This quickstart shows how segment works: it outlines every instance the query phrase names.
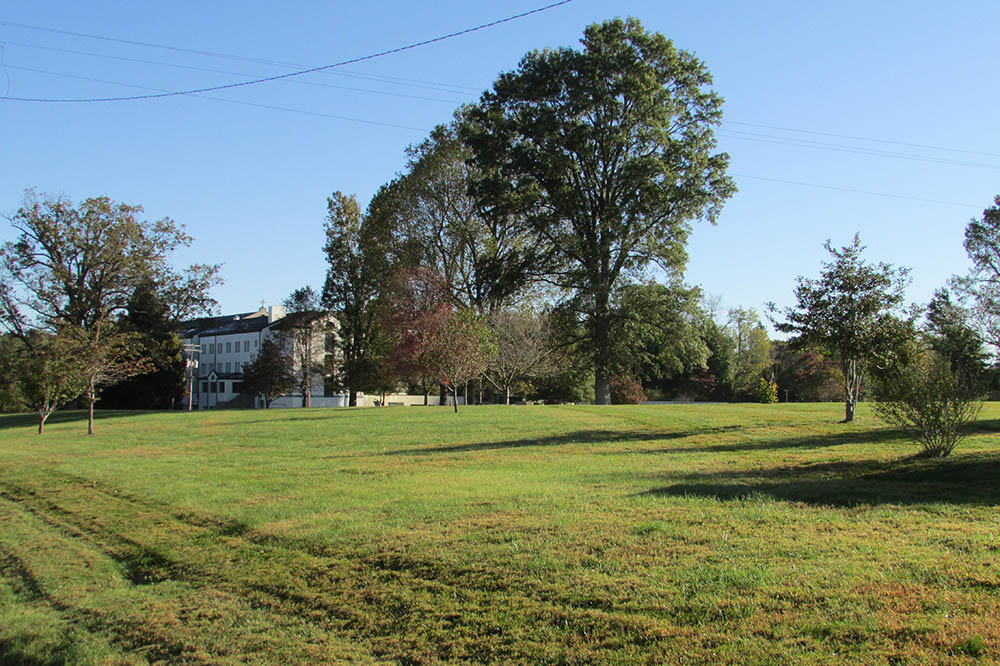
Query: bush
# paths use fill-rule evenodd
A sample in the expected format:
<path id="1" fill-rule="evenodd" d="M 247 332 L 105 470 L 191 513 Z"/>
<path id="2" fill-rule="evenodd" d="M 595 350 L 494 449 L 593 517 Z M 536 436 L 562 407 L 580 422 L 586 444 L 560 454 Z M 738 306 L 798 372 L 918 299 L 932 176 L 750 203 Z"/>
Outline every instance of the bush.
<path id="1" fill-rule="evenodd" d="M 612 404 L 644 404 L 647 399 L 640 382 L 634 378 L 627 376 L 617 375 L 611 377 L 609 382 Z"/>
<path id="2" fill-rule="evenodd" d="M 952 368 L 947 359 L 932 352 L 926 352 L 905 365 L 882 374 L 876 385 L 876 414 L 885 422 L 903 429 L 911 438 L 922 446 L 922 453 L 929 457 L 946 457 L 964 437 L 965 426 L 976 419 L 982 406 L 982 395 L 975 381 Z"/>
<path id="3" fill-rule="evenodd" d="M 778 402 L 778 388 L 777 383 L 768 380 L 762 377 L 759 381 L 757 391 L 757 398 L 760 403 L 765 404 L 774 404 Z"/>

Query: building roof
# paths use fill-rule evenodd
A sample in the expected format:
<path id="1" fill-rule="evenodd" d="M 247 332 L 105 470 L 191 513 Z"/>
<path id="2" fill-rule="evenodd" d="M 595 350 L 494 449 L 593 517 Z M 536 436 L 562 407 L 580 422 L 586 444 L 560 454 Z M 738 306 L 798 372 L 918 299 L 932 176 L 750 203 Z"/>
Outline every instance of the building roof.
<path id="1" fill-rule="evenodd" d="M 181 322 L 179 326 L 181 337 L 188 338 L 197 336 L 218 335 L 255 332 L 267 327 L 269 320 L 266 312 L 262 307 L 260 311 L 220 316 L 199 318 Z"/>

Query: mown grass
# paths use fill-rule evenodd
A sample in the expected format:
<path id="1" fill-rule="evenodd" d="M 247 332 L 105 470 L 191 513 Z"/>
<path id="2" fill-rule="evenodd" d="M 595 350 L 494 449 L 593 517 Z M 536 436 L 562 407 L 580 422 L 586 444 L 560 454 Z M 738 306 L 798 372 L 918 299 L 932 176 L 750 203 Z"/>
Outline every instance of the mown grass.
<path id="1" fill-rule="evenodd" d="M 471 407 L 456 415 L 444 409 L 292 410 L 158 414 L 103 413 L 91 438 L 79 414 L 58 413 L 40 438 L 28 416 L 0 416 L 0 664 L 137 664 L 156 663 L 269 664 L 376 663 L 686 664 L 978 663 L 1000 660 L 1000 404 L 989 404 L 970 438 L 944 461 L 915 458 L 917 447 L 875 421 L 862 405 L 856 424 L 838 424 L 838 405 L 729 405 Z"/>

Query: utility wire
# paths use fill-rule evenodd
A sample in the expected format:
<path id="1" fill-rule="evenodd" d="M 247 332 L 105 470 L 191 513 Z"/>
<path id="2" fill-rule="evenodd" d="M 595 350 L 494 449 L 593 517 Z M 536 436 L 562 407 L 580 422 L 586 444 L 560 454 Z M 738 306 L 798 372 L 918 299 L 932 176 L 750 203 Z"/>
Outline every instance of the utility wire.
<path id="1" fill-rule="evenodd" d="M 373 125 L 422 132 L 430 132 L 428 128 L 423 128 L 383 122 L 294 108 L 277 106 L 213 96 L 202 94 L 192 94 L 191 97 L 270 110 L 275 110 Z M 159 89 L 139 85 L 44 70 L 17 66 L 7 66 L 13 69 L 99 83 L 152 91 L 159 91 Z"/>
<path id="2" fill-rule="evenodd" d="M 962 149 L 893 140 L 834 133 L 825 131 L 820 131 L 786 127 L 741 121 L 727 120 L 723 124 L 732 124 L 773 130 L 839 138 L 920 148 L 942 151 L 972 154 L 995 157 L 1000 157 L 1000 153 Z"/>
<path id="3" fill-rule="evenodd" d="M 322 66 L 304 69 L 288 73 L 246 81 L 180 91 L 173 91 L 121 97 L 87 98 L 34 98 L 6 97 L 0 98 L 12 101 L 52 103 L 90 103 L 101 102 L 134 101 L 198 94 L 243 87 L 284 79 L 327 70 L 346 65 L 374 59 L 436 43 L 522 18 L 568 4 L 574 0 L 561 0 L 545 6 L 448 34 L 395 48 Z"/>
<path id="4" fill-rule="evenodd" d="M 789 146 L 876 156 L 927 162 L 939 164 L 961 166 L 994 170 L 1000 170 L 1000 165 L 978 162 L 972 162 L 932 156 L 881 150 L 861 147 L 805 140 L 747 132 L 719 130 L 716 135 L 723 137 L 740 140 Z"/>
<path id="5" fill-rule="evenodd" d="M 142 59 L 83 51 L 36 45 L 17 42 L 6 42 L 12 45 L 55 52 L 109 59 L 118 61 L 152 65 L 235 76 L 243 76 L 249 78 L 257 78 L 259 74 L 253 74 L 159 61 Z M 287 82 L 303 85 L 345 90 L 405 98 L 439 102 L 460 105 L 463 101 L 452 99 L 445 99 L 352 87 L 314 81 L 302 81 L 293 79 Z M 60 75 L 55 72 L 42 72 L 56 75 Z M 130 85 L 128 84 L 116 83 L 116 85 Z"/>
<path id="6" fill-rule="evenodd" d="M 730 172 L 730 175 L 739 178 L 744 178 L 786 184 L 860 194 L 890 198 L 907 200 L 977 209 L 981 208 L 981 204 L 977 205 L 910 196 L 871 191 L 797 181 L 766 177 Z"/>

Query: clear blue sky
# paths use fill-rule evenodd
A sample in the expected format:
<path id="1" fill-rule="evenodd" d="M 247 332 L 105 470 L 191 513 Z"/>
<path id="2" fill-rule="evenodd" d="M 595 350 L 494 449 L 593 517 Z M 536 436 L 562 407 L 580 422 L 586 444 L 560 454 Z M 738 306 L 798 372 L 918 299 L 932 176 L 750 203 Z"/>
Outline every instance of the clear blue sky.
<path id="1" fill-rule="evenodd" d="M 791 303 L 795 275 L 817 275 L 827 237 L 842 246 L 859 230 L 870 257 L 913 268 L 912 301 L 924 302 L 954 274 L 969 266 L 961 244 L 964 226 L 1000 193 L 1000 140 L 995 27 L 1000 23 L 1000 3 L 990 1 L 924 2 L 728 2 L 670 3 L 659 0 L 576 0 L 568 5 L 451 40 L 332 71 L 196 97 L 90 104 L 44 104 L 0 100 L 0 212 L 12 214 L 28 187 L 78 200 L 99 194 L 145 207 L 148 218 L 173 217 L 195 237 L 195 245 L 176 256 L 176 263 L 222 263 L 225 284 L 213 293 L 226 313 L 279 302 L 297 286 L 321 286 L 326 269 L 321 250 L 326 197 L 334 190 L 356 193 L 362 205 L 404 165 L 404 149 L 477 95 L 531 49 L 577 44 L 585 25 L 616 16 L 634 16 L 705 61 L 725 102 L 725 123 L 717 132 L 741 191 L 726 206 L 717 226 L 697 224 L 690 243 L 687 280 L 720 297 L 724 307 Z M 543 6 L 546 0 L 349 3 L 220 1 L 159 3 L 11 0 L 0 6 L 0 91 L 11 97 L 108 97 L 211 86 L 292 71 L 279 63 L 318 66 L 405 45 Z M 52 30 L 235 56 L 221 57 L 56 32 Z M 13 237 L 5 223 L 0 240 Z"/>

